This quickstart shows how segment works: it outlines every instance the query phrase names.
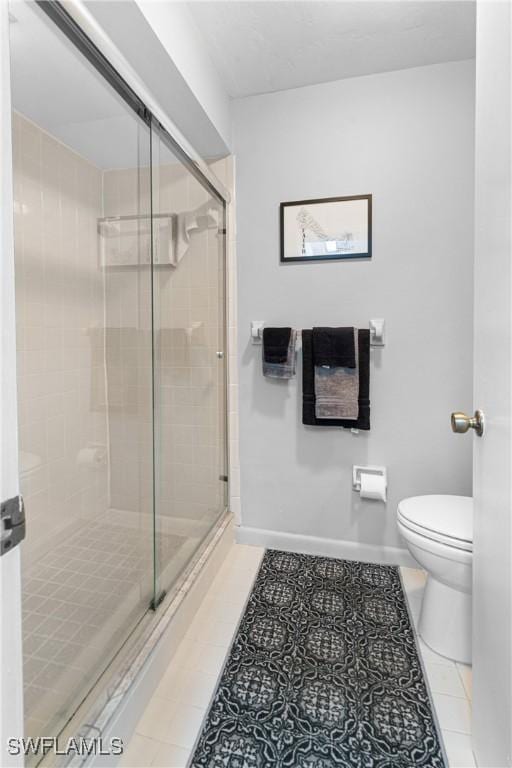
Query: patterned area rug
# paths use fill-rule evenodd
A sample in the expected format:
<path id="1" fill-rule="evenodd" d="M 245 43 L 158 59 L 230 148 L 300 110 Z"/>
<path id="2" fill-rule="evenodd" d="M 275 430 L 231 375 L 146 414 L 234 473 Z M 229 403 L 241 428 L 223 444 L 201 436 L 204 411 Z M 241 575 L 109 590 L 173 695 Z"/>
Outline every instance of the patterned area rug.
<path id="1" fill-rule="evenodd" d="M 410 768 L 414 766 L 444 768 L 445 764 L 397 568 L 267 550 L 189 766 L 200 768 L 331 768 L 335 766 L 354 766 L 358 768 Z"/>

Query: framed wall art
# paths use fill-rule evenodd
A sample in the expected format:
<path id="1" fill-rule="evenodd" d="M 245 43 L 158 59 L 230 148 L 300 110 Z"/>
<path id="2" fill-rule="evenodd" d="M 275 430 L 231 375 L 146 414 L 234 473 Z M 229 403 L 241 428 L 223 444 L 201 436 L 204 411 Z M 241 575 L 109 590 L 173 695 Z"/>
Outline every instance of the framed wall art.
<path id="1" fill-rule="evenodd" d="M 360 258 L 372 258 L 372 195 L 367 195 L 350 196 L 287 202 L 280 204 L 280 263 L 325 260 L 338 260 Z"/>

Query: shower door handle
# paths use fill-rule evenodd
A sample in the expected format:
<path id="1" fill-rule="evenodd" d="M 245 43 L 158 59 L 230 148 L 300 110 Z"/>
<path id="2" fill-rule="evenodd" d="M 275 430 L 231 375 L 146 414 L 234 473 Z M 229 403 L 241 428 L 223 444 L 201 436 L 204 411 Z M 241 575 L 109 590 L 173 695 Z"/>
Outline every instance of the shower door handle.
<path id="1" fill-rule="evenodd" d="M 5 554 L 13 549 L 25 538 L 26 532 L 25 508 L 23 498 L 19 495 L 1 503 L 0 510 L 0 556 Z"/>

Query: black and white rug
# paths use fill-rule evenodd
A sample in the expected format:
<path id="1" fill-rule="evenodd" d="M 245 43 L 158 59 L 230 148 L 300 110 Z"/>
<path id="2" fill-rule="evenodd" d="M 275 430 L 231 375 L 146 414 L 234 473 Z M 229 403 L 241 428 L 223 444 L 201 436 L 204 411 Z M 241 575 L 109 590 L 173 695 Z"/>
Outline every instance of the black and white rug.
<path id="1" fill-rule="evenodd" d="M 337 765 L 361 768 L 417 767 L 444 768 L 445 764 L 400 579 L 398 568 L 267 550 L 190 763 L 191 768 L 332 768 Z"/>

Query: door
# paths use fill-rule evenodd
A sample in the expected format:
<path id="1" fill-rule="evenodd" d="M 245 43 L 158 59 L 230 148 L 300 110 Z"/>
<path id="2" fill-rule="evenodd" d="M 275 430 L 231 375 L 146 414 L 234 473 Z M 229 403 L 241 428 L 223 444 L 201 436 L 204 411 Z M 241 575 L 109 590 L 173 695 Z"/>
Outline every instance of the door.
<path id="1" fill-rule="evenodd" d="M 6 3 L 0 3 L 0 87 L 3 108 L 0 115 L 1 187 L 0 209 L 1 213 L 0 290 L 0 327 L 1 331 L 0 354 L 1 377 L 0 418 L 0 494 L 1 502 L 19 494 L 18 481 L 17 430 L 16 413 L 16 368 L 14 294 L 14 272 L 12 179 L 9 58 L 8 35 L 8 12 Z M 7 751 L 7 739 L 23 737 L 23 725 L 21 615 L 20 551 L 19 546 L 0 558 L 0 645 L 1 652 L 0 700 L 3 704 L 0 716 L 0 766 L 21 766 L 24 762 L 22 756 L 11 756 Z"/>
<path id="2" fill-rule="evenodd" d="M 145 620 L 154 597 L 152 346 L 150 127 L 144 106 L 110 72 L 92 48 L 78 48 L 68 26 L 62 31 L 52 16 L 59 13 L 59 5 L 17 1 L 10 6 L 10 58 L 11 62 L 14 218 L 14 256 L 19 464 L 20 484 L 27 508 L 27 537 L 20 548 L 22 604 L 24 731 L 29 737 L 58 736 L 101 675 L 107 671 L 129 636 Z M 41 753 L 27 757 L 26 764 L 36 764 Z M 8 448 L 15 452 L 15 439 Z"/>
<path id="3" fill-rule="evenodd" d="M 18 473 L 27 508 L 28 534 L 23 546 L 2 559 L 3 667 L 2 700 L 12 704 L 2 709 L 2 736 L 57 736 L 128 638 L 174 583 L 225 509 L 227 501 L 225 319 L 225 203 L 155 120 L 137 96 L 77 32 L 59 3 L 17 2 L 2 8 L 2 95 L 9 93 L 9 52 L 12 78 L 12 162 L 10 109 L 4 96 L 1 137 L 4 162 L 2 209 L 2 317 L 5 321 L 2 400 L 10 424 L 2 428 L 2 499 L 18 494 Z M 0 766 L 16 763 L 1 756 Z M 155 415 L 158 426 L 157 445 L 154 438 Z M 155 497 L 159 518 L 155 527 Z M 34 765 L 39 756 L 26 757 Z"/>
<path id="4" fill-rule="evenodd" d="M 170 137 L 155 120 L 152 127 L 152 208 L 154 219 L 153 245 L 154 249 L 153 294 L 155 444 L 155 514 L 156 592 L 158 596 L 172 591 L 180 574 L 190 561 L 194 553 L 212 531 L 227 505 L 226 409 L 225 308 L 225 204 L 184 158 Z"/>
<path id="5" fill-rule="evenodd" d="M 509 3 L 480 0 L 477 5 L 476 187 L 474 402 L 486 415 L 486 429 L 483 438 L 474 440 L 474 487 L 475 509 L 474 534 L 473 745 L 479 767 L 511 766 L 512 714 L 512 638 L 511 634 L 512 606 L 511 568 L 512 552 L 511 504 L 512 432 L 511 383 L 512 343 L 511 254 L 511 134 L 511 7 Z"/>

